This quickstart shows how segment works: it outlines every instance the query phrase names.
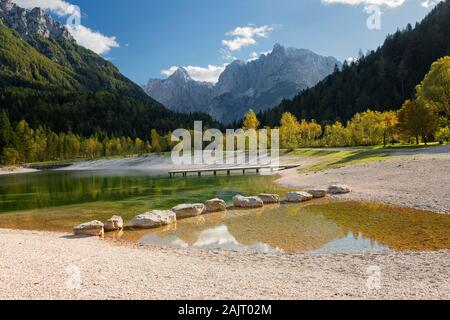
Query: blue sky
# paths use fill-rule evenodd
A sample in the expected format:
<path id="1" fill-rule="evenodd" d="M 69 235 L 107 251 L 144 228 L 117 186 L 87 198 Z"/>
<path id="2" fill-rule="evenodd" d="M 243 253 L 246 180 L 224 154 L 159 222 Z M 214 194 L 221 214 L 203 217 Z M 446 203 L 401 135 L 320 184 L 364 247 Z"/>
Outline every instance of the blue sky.
<path id="1" fill-rule="evenodd" d="M 374 49 L 382 43 L 387 34 L 421 20 L 431 9 L 432 3 L 426 0 L 229 0 L 225 1 L 205 0 L 136 0 L 129 1 L 118 0 L 15 0 L 19 5 L 31 7 L 36 4 L 48 9 L 64 23 L 72 10 L 71 4 L 81 8 L 81 23 L 84 29 L 76 29 L 78 40 L 110 59 L 127 77 L 140 84 L 146 83 L 149 78 L 160 78 L 162 70 L 166 70 L 173 66 L 190 66 L 189 72 L 196 78 L 203 80 L 210 80 L 216 78 L 224 64 L 230 62 L 230 57 L 248 60 L 255 53 L 268 52 L 276 42 L 286 46 L 310 49 L 322 55 L 331 55 L 341 60 L 351 57 L 357 57 L 360 48 L 365 52 L 370 49 Z M 370 4 L 381 4 L 381 29 L 368 30 L 366 20 L 372 15 L 365 11 Z"/>

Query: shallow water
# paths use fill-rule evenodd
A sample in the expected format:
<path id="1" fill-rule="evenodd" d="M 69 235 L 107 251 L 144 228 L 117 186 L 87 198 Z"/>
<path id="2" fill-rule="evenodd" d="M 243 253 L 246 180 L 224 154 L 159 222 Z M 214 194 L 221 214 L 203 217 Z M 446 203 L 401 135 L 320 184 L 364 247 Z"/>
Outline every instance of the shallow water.
<path id="1" fill-rule="evenodd" d="M 178 221 L 174 226 L 151 230 L 140 230 L 109 234 L 106 236 L 129 241 L 137 241 L 143 244 L 164 245 L 180 247 L 243 250 L 278 253 L 294 253 L 305 252 L 316 253 L 339 252 L 381 252 L 391 250 L 437 250 L 450 248 L 450 216 L 377 204 L 353 202 L 340 202 L 328 200 L 320 200 L 302 204 L 286 204 L 271 206 L 256 210 L 216 213 Z M 230 202 L 232 197 L 238 193 L 252 195 L 263 192 L 284 194 L 286 190 L 273 184 L 273 177 L 261 176 L 228 176 L 178 179 L 170 179 L 165 176 L 153 176 L 146 171 L 126 170 L 91 170 L 87 171 L 57 171 L 0 177 L 0 228 L 16 228 L 34 230 L 71 231 L 74 225 L 94 219 L 104 221 L 115 213 L 129 220 L 135 215 L 154 209 L 167 209 L 181 203 L 202 202 L 211 198 L 218 197 Z"/>

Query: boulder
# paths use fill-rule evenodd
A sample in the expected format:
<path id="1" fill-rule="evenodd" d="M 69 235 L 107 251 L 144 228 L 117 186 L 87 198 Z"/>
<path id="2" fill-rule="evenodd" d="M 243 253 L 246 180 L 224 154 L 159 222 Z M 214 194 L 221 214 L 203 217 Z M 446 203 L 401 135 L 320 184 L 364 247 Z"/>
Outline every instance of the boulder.
<path id="1" fill-rule="evenodd" d="M 290 192 L 286 194 L 288 203 L 289 202 L 291 202 L 295 203 L 308 201 L 313 199 L 313 195 L 309 194 L 311 193 L 303 192 Z"/>
<path id="2" fill-rule="evenodd" d="M 334 184 L 336 185 L 331 185 L 328 190 L 329 193 L 332 194 L 343 194 L 350 193 L 351 191 L 350 187 L 346 185 L 340 184 Z"/>
<path id="3" fill-rule="evenodd" d="M 313 189 L 306 191 L 314 197 L 312 198 L 322 198 L 326 197 L 327 193 L 327 190 L 321 189 Z"/>
<path id="4" fill-rule="evenodd" d="M 122 230 L 124 225 L 124 223 L 122 217 L 114 215 L 113 217 L 109 219 L 105 222 L 104 227 L 105 232 L 115 231 Z"/>
<path id="5" fill-rule="evenodd" d="M 215 212 L 226 211 L 227 209 L 227 205 L 225 201 L 221 199 L 216 198 L 214 199 L 213 199 L 206 201 L 205 205 L 207 213 L 208 212 Z"/>
<path id="6" fill-rule="evenodd" d="M 196 203 L 198 204 L 182 204 L 172 208 L 172 210 L 176 215 L 177 219 L 179 219 L 193 217 L 200 215 L 204 213 L 206 209 L 205 205 L 200 203 Z"/>
<path id="7" fill-rule="evenodd" d="M 262 200 L 264 204 L 275 204 L 280 202 L 280 196 L 276 194 L 260 194 L 258 197 Z"/>
<path id="8" fill-rule="evenodd" d="M 264 206 L 263 202 L 260 198 L 255 196 L 251 197 L 245 197 L 241 195 L 238 195 L 233 198 L 233 203 L 235 207 L 240 208 L 260 208 Z"/>
<path id="9" fill-rule="evenodd" d="M 130 227 L 146 229 L 151 228 L 155 228 L 168 225 L 176 222 L 176 214 L 172 211 L 153 210 L 155 211 L 148 212 L 137 216 L 132 219 L 130 223 Z"/>
<path id="10" fill-rule="evenodd" d="M 102 222 L 98 221 L 92 221 L 87 223 L 81 224 L 73 228 L 73 231 L 75 235 L 96 236 L 103 236 L 104 234 L 104 225 Z"/>

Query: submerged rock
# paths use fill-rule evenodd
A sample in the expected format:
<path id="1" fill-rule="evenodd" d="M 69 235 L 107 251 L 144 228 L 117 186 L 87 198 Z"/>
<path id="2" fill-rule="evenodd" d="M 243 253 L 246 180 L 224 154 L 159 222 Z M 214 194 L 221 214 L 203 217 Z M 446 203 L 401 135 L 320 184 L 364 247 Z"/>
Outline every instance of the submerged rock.
<path id="1" fill-rule="evenodd" d="M 81 224 L 73 228 L 73 231 L 75 235 L 98 236 L 103 236 L 104 234 L 104 225 L 102 222 L 98 221 L 92 221 L 90 222 Z"/>
<path id="2" fill-rule="evenodd" d="M 280 196 L 276 194 L 260 194 L 258 197 L 262 200 L 264 204 L 275 204 L 280 202 Z"/>
<path id="3" fill-rule="evenodd" d="M 303 202 L 308 201 L 313 199 L 313 195 L 307 192 L 290 192 L 288 193 L 287 194 L 287 201 L 290 202 L 296 203 L 299 202 Z"/>
<path id="4" fill-rule="evenodd" d="M 214 199 L 213 199 L 206 201 L 205 205 L 207 213 L 208 212 L 215 212 L 226 211 L 227 209 L 227 205 L 225 201 L 221 199 L 216 198 Z"/>
<path id="5" fill-rule="evenodd" d="M 148 212 L 137 216 L 132 219 L 130 223 L 130 227 L 146 229 L 149 228 L 155 228 L 168 225 L 176 222 L 176 215 L 173 211 L 153 210 L 155 211 Z"/>
<path id="6" fill-rule="evenodd" d="M 200 203 L 196 203 L 198 204 L 182 204 L 172 208 L 172 210 L 176 215 L 177 219 L 179 219 L 198 216 L 204 213 L 206 209 L 205 205 Z"/>
<path id="7" fill-rule="evenodd" d="M 255 196 L 251 197 L 245 197 L 241 195 L 238 195 L 233 198 L 233 203 L 235 207 L 240 208 L 260 208 L 264 206 L 264 201 L 260 198 Z"/>
<path id="8" fill-rule="evenodd" d="M 326 197 L 327 193 L 328 193 L 327 190 L 321 189 L 313 189 L 306 191 L 314 197 L 312 198 L 322 198 Z"/>
<path id="9" fill-rule="evenodd" d="M 332 194 L 344 194 L 349 193 L 351 192 L 351 188 L 349 186 L 341 184 L 334 184 L 336 185 L 331 185 L 328 190 L 329 193 Z"/>
<path id="10" fill-rule="evenodd" d="M 109 219 L 105 222 L 104 227 L 105 232 L 116 231 L 123 229 L 124 223 L 122 217 L 115 215 L 113 217 Z"/>

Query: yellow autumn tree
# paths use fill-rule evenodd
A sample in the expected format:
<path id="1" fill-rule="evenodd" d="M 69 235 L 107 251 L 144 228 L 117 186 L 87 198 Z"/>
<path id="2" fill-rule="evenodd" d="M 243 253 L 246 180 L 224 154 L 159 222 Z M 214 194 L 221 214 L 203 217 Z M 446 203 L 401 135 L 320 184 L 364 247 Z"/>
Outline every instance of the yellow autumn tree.
<path id="1" fill-rule="evenodd" d="M 155 129 L 152 129 L 151 132 L 151 141 L 152 151 L 158 153 L 159 153 L 162 151 L 160 143 L 160 137 L 158 133 Z"/>
<path id="2" fill-rule="evenodd" d="M 292 149 L 298 147 L 299 143 L 300 124 L 297 119 L 293 114 L 287 112 L 282 115 L 281 121 L 280 132 L 280 144 L 281 148 Z"/>
<path id="3" fill-rule="evenodd" d="M 245 116 L 245 118 L 243 124 L 243 129 L 246 130 L 252 129 L 256 130 L 258 129 L 260 125 L 260 121 L 258 120 L 256 115 L 254 111 L 251 109 L 250 109 Z"/>
<path id="4" fill-rule="evenodd" d="M 312 147 L 317 145 L 318 141 L 322 134 L 322 128 L 314 119 L 310 122 L 306 121 L 307 120 L 302 120 L 300 125 L 299 128 L 299 142 L 300 146 L 305 147 Z"/>
<path id="5" fill-rule="evenodd" d="M 397 112 L 393 111 L 387 111 L 382 113 L 381 118 L 382 122 L 381 124 L 383 132 L 383 144 L 386 148 L 388 139 L 391 139 L 392 143 L 393 142 L 395 137 L 396 127 L 398 123 L 398 119 Z"/>

